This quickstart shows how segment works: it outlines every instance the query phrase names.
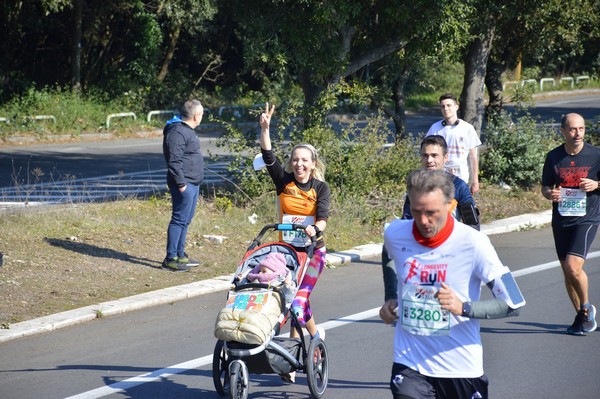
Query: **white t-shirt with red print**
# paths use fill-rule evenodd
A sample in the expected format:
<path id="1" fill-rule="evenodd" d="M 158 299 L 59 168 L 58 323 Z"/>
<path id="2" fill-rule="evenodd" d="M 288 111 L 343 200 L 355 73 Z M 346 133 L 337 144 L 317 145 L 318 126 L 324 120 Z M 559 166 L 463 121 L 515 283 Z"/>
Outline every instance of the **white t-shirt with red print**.
<path id="1" fill-rule="evenodd" d="M 413 233 L 413 220 L 394 220 L 384 232 L 385 245 L 395 264 L 398 277 L 398 320 L 396 326 L 394 346 L 394 362 L 403 364 L 427 376 L 443 378 L 476 378 L 483 375 L 483 362 L 479 320 L 457 316 L 441 309 L 435 294 L 441 287 L 442 281 L 451 287 L 463 301 L 479 301 L 482 283 L 487 283 L 509 271 L 502 263 L 487 236 L 461 223 L 454 223 L 445 233 L 441 232 L 429 242 L 417 241 L 418 233 Z M 426 246 L 437 239 L 436 247 Z M 448 237 L 438 237 L 444 234 Z"/>

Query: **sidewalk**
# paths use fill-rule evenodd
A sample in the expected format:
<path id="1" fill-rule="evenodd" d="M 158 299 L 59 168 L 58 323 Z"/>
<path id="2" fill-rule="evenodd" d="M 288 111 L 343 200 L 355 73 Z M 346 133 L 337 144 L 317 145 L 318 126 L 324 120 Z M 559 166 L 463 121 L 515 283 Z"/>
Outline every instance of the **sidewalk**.
<path id="1" fill-rule="evenodd" d="M 182 300 L 205 294 L 228 289 L 233 275 L 227 275 L 212 279 L 164 289 L 85 307 L 10 325 L 10 329 L 0 329 L 0 343 L 15 339 L 49 331 L 97 319 L 96 315 L 99 310 L 104 317 Z M 481 226 L 481 231 L 488 235 L 498 234 L 534 228 L 550 223 L 551 219 L 551 210 L 536 214 L 526 214 L 492 222 Z M 381 255 L 381 243 L 358 246 L 347 251 L 327 253 L 327 261 L 334 265 L 339 265 L 374 257 Z"/>

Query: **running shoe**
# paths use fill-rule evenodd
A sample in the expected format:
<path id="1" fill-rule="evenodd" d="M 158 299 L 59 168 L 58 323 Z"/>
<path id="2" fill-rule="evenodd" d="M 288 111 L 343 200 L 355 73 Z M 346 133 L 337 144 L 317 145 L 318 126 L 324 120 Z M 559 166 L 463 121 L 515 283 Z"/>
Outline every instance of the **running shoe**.
<path id="1" fill-rule="evenodd" d="M 167 270 L 175 272 L 187 272 L 191 269 L 186 265 L 184 264 L 179 262 L 177 258 L 169 259 L 167 258 L 166 257 L 162 263 L 161 267 L 163 270 Z"/>
<path id="2" fill-rule="evenodd" d="M 583 323 L 583 324 L 582 328 L 583 332 L 591 332 L 596 330 L 597 328 L 597 323 L 595 319 L 596 313 L 596 309 L 594 305 L 590 305 L 588 309 L 588 314 L 586 319 Z"/>
<path id="3" fill-rule="evenodd" d="M 293 372 L 281 374 L 280 376 L 282 380 L 283 381 L 289 384 L 293 384 L 295 383 L 295 379 L 296 373 L 295 371 L 291 371 Z"/>
<path id="4" fill-rule="evenodd" d="M 183 254 L 185 255 L 182 257 L 178 257 L 177 260 L 180 264 L 183 264 L 187 266 L 188 267 L 195 267 L 200 265 L 201 263 L 200 261 L 189 258 L 187 254 Z"/>
<path id="5" fill-rule="evenodd" d="M 570 327 L 567 328 L 567 334 L 574 335 L 583 335 L 584 330 L 583 329 L 583 325 L 587 318 L 584 311 L 580 310 L 577 314 L 573 323 Z"/>
<path id="6" fill-rule="evenodd" d="M 317 333 L 311 339 L 321 338 L 324 342 L 326 334 L 326 333 L 324 329 L 321 327 L 319 326 L 315 329 L 317 329 Z"/>

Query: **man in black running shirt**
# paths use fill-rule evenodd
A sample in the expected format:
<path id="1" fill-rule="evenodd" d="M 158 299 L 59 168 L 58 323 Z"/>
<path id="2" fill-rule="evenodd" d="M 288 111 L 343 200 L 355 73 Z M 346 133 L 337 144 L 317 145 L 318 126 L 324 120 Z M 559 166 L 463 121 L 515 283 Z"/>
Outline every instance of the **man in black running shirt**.
<path id="1" fill-rule="evenodd" d="M 600 149 L 584 142 L 585 130 L 585 122 L 581 114 L 571 113 L 562 117 L 560 130 L 564 138 L 565 142 L 548 153 L 543 168 L 541 193 L 545 198 L 552 201 L 552 227 L 556 251 L 563 271 L 567 292 L 577 313 L 574 323 L 567 329 L 567 334 L 579 335 L 596 330 L 597 326 L 595 318 L 596 308 L 589 303 L 588 290 L 588 278 L 583 267 L 590 247 L 595 237 L 600 221 L 600 192 L 599 188 L 600 170 Z"/>

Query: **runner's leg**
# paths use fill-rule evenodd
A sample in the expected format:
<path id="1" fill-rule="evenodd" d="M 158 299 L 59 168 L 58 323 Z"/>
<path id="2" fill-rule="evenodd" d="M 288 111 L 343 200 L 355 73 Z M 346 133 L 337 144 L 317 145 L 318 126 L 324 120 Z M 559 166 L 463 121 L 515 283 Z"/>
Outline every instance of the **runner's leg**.
<path id="1" fill-rule="evenodd" d="M 316 326 L 312 316 L 312 311 L 310 307 L 309 297 L 317 282 L 320 275 L 324 269 L 326 250 L 324 247 L 316 250 L 315 251 L 312 258 L 307 266 L 307 269 L 303 279 L 300 284 L 299 289 L 292 303 L 291 308 L 296 315 L 301 326 L 306 327 L 312 337 L 316 332 Z M 295 328 L 291 328 L 290 337 L 297 337 L 296 335 Z"/>
<path id="2" fill-rule="evenodd" d="M 567 255 L 566 259 L 560 262 L 565 278 L 565 285 L 569 296 L 574 307 L 577 312 L 580 310 L 582 304 L 586 304 L 588 300 L 588 279 L 587 275 L 583 269 L 585 259 L 575 255 Z"/>

